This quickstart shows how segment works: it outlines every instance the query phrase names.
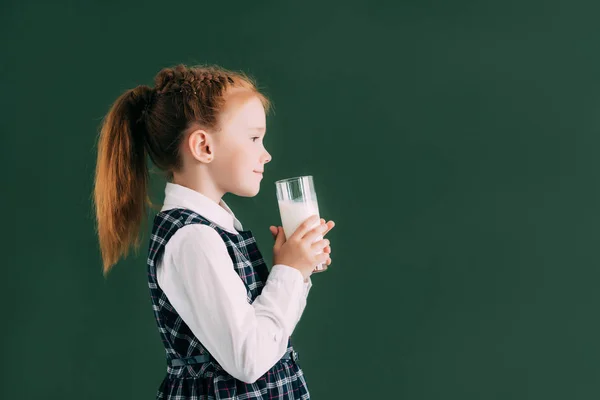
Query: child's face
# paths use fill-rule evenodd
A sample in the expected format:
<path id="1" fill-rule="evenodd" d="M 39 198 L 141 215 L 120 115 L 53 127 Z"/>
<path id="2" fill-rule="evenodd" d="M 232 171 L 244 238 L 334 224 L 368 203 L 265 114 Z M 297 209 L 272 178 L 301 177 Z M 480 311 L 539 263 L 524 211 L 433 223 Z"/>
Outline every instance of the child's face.
<path id="1" fill-rule="evenodd" d="M 259 191 L 262 178 L 261 172 L 265 170 L 265 164 L 271 160 L 271 156 L 264 147 L 263 140 L 266 128 L 266 117 L 263 105 L 257 97 L 253 96 L 233 101 L 221 116 L 222 129 L 215 137 L 215 158 L 209 165 L 211 169 L 211 173 L 217 184 L 222 190 L 239 196 L 248 197 L 255 196 Z"/>

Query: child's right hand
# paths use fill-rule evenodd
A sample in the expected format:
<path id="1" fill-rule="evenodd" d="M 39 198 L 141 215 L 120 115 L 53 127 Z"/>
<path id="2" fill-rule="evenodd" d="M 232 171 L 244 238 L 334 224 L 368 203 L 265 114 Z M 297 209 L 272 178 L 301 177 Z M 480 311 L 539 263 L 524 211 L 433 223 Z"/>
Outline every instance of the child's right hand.
<path id="1" fill-rule="evenodd" d="M 323 249 L 329 245 L 329 240 L 325 239 L 315 242 L 319 237 L 324 236 L 326 232 L 333 227 L 333 222 L 330 229 L 328 224 L 322 223 L 311 229 L 309 228 L 319 221 L 318 216 L 314 215 L 304 221 L 287 240 L 282 227 L 277 227 L 276 239 L 273 249 L 273 260 L 274 264 L 282 264 L 287 265 L 300 271 L 305 280 L 310 276 L 318 264 L 323 263 L 329 263 L 330 254 Z"/>

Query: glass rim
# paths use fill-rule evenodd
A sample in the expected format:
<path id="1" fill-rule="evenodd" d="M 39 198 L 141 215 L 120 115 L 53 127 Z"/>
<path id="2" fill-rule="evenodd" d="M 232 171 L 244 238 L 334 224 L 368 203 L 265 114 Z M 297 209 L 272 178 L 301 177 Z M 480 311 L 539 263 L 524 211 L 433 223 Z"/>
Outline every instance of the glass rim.
<path id="1" fill-rule="evenodd" d="M 299 176 L 283 179 L 275 181 L 275 184 L 289 182 L 287 181 L 299 180 L 302 178 L 312 178 L 312 175 L 302 175 L 304 176 Z"/>

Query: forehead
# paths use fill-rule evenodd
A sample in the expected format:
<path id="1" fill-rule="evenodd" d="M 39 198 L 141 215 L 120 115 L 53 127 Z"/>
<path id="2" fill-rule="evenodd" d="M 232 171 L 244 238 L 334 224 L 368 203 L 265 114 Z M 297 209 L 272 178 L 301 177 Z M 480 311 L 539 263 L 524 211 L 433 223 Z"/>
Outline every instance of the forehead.
<path id="1" fill-rule="evenodd" d="M 265 126 L 266 122 L 266 117 L 264 108 L 260 99 L 253 94 L 247 92 L 234 93 L 226 98 L 226 105 L 221 117 L 221 121 L 225 127 L 226 126 L 245 127 L 243 126 L 258 127 Z"/>

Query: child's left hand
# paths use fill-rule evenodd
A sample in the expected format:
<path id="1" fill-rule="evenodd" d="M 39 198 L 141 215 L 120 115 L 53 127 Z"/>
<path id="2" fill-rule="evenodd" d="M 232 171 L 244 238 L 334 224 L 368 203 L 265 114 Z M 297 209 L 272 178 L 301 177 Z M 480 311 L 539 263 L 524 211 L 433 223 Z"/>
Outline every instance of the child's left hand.
<path id="1" fill-rule="evenodd" d="M 325 236 L 327 232 L 329 232 L 335 225 L 336 224 L 332 221 L 328 221 L 330 222 L 327 222 L 327 230 L 323 232 L 323 236 Z M 276 238 L 277 234 L 277 227 L 275 226 L 270 226 L 270 230 L 272 234 L 274 239 Z M 330 245 L 327 245 L 323 250 L 324 253 L 331 253 L 331 249 Z M 331 259 L 329 259 L 326 265 L 330 265 L 331 261 Z M 324 223 L 325 221 L 326 220 L 322 219 L 321 218 L 320 223 Z"/>

